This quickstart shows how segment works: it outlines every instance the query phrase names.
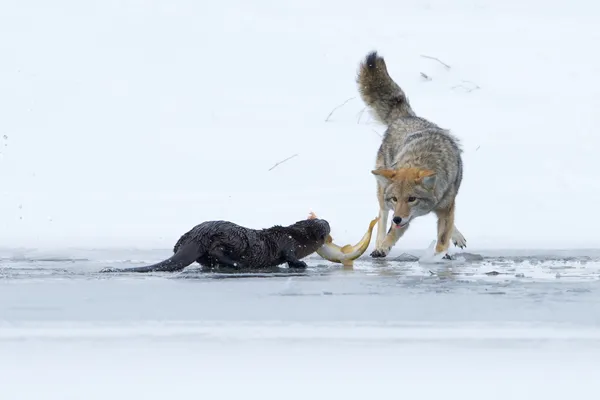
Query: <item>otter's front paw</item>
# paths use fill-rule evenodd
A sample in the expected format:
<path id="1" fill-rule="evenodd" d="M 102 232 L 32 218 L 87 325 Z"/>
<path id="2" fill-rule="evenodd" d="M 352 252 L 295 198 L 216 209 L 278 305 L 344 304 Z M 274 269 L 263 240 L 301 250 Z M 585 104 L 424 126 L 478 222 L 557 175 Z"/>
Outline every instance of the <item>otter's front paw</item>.
<path id="1" fill-rule="evenodd" d="M 369 255 L 373 258 L 381 258 L 386 257 L 389 251 L 390 250 L 386 251 L 383 249 L 376 249 Z"/>
<path id="2" fill-rule="evenodd" d="M 305 262 L 301 261 L 298 261 L 294 262 L 288 262 L 288 264 L 289 268 L 296 269 L 305 269 L 307 268 L 307 264 Z"/>

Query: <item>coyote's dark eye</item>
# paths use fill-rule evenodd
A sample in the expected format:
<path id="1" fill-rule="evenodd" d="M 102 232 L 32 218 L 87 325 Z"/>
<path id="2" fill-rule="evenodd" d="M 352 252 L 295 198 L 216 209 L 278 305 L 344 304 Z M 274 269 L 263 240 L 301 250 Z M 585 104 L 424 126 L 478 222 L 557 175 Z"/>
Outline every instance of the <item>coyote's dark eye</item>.
<path id="1" fill-rule="evenodd" d="M 389 200 L 392 202 L 397 202 L 397 197 L 393 196 L 394 197 L 390 197 Z"/>
<path id="2" fill-rule="evenodd" d="M 409 197 L 408 198 L 408 202 L 412 202 L 416 201 L 416 197 L 411 197 L 413 196 Z"/>

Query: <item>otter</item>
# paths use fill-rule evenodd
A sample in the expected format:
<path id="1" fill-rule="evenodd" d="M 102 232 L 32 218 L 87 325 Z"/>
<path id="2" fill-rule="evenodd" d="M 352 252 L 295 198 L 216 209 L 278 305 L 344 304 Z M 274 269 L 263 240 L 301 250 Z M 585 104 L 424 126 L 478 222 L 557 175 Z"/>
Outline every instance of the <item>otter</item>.
<path id="1" fill-rule="evenodd" d="M 99 272 L 147 272 L 164 271 L 171 272 L 183 270 L 195 261 L 206 269 L 224 267 L 239 271 L 271 269 L 286 262 L 291 269 L 306 269 L 307 265 L 302 259 L 313 253 L 322 246 L 330 232 L 330 225 L 325 219 L 302 220 L 288 226 L 277 225 L 264 229 L 252 229 L 227 221 L 206 221 L 197 225 L 180 237 L 173 249 L 173 256 L 154 265 L 119 269 L 115 268 L 104 268 Z"/>

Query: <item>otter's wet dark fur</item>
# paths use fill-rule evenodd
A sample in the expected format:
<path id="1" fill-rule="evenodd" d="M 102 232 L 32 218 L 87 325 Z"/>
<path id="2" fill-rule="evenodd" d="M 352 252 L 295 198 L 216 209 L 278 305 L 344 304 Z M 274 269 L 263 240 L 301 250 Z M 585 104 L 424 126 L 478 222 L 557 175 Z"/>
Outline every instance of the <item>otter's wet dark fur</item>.
<path id="1" fill-rule="evenodd" d="M 270 228 L 258 230 L 244 227 L 228 221 L 206 221 L 196 226 L 182 236 L 176 243 L 173 250 L 173 256 L 161 262 L 148 266 L 121 269 L 107 268 L 100 272 L 130 272 L 179 271 L 190 265 L 195 261 L 206 268 L 227 267 L 236 270 L 260 270 L 272 268 L 286 262 L 290 268 L 305 269 L 307 265 L 301 259 L 313 253 L 324 244 L 325 239 L 330 232 L 330 227 L 327 221 L 322 219 L 300 220 L 290 226 L 281 226 L 277 225 Z"/>

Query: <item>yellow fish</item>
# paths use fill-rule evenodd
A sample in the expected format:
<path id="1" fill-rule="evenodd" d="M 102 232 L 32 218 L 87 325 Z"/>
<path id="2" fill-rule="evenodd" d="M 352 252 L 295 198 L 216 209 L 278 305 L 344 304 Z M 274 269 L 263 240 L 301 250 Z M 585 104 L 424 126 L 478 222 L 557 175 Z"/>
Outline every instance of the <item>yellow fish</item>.
<path id="1" fill-rule="evenodd" d="M 379 218 L 371 220 L 367 231 L 356 245 L 351 245 L 339 246 L 333 243 L 333 239 L 330 234 L 326 237 L 324 245 L 316 251 L 319 256 L 331 262 L 340 263 L 345 267 L 353 267 L 353 261 L 361 256 L 367 249 L 371 240 L 373 228 L 378 222 Z M 312 211 L 309 215 L 308 219 L 313 219 L 318 217 Z"/>

